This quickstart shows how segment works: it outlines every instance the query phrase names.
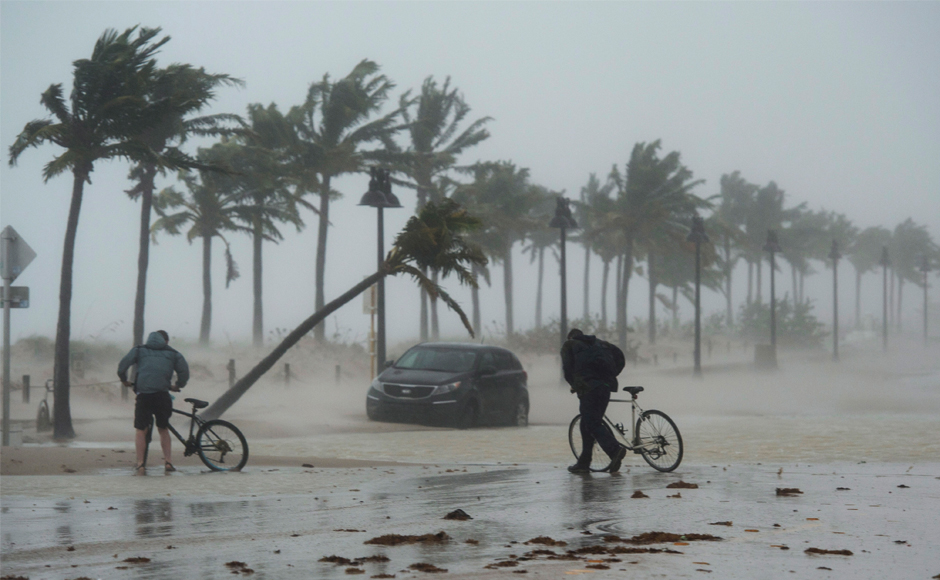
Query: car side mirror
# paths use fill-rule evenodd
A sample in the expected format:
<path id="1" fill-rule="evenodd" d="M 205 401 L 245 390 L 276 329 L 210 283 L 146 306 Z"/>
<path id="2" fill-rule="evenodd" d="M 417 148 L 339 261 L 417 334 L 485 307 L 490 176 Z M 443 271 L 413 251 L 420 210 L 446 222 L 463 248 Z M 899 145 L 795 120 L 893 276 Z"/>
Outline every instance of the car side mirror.
<path id="1" fill-rule="evenodd" d="M 393 360 L 387 360 L 384 364 L 384 368 L 390 368 L 393 366 L 394 366 L 395 361 Z"/>
<path id="2" fill-rule="evenodd" d="M 482 367 L 480 370 L 480 375 L 483 376 L 496 374 L 497 370 L 494 366 L 490 365 L 489 365 Z"/>

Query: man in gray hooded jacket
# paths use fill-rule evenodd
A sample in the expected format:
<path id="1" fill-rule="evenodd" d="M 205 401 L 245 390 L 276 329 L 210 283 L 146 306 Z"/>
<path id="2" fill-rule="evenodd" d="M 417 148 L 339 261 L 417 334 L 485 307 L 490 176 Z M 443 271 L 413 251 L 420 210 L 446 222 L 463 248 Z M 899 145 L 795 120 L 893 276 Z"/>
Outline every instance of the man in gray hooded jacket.
<path id="1" fill-rule="evenodd" d="M 137 475 L 142 475 L 146 472 L 143 464 L 146 445 L 146 431 L 153 415 L 158 430 L 165 463 L 165 472 L 176 471 L 171 461 L 171 439 L 168 429 L 169 419 L 172 413 L 172 401 L 169 391 L 177 392 L 187 384 L 189 377 L 189 370 L 185 358 L 177 351 L 168 345 L 169 339 L 168 335 L 163 329 L 149 334 L 146 344 L 134 347 L 119 363 L 117 375 L 125 386 L 134 386 L 136 397 L 134 426 L 136 430 L 136 448 L 137 462 L 135 470 Z M 127 374 L 130 367 L 136 364 L 136 384 L 129 383 Z M 171 384 L 174 371 L 177 376 L 176 385 Z"/>

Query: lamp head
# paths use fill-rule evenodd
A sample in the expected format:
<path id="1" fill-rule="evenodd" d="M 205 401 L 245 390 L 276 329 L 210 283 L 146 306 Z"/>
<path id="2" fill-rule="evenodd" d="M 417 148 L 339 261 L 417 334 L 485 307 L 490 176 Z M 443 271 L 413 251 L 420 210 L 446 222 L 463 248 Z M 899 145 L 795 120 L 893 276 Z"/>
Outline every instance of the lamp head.
<path id="1" fill-rule="evenodd" d="M 560 196 L 556 199 L 556 207 L 555 214 L 549 224 L 549 227 L 556 228 L 575 229 L 580 228 L 573 216 L 570 207 L 570 200 Z"/>
<path id="2" fill-rule="evenodd" d="M 696 215 L 692 219 L 692 223 L 690 231 L 686 241 L 697 244 L 706 243 L 710 241 L 705 231 L 704 220 L 702 217 Z"/>
<path id="3" fill-rule="evenodd" d="M 774 230 L 768 230 L 767 240 L 762 250 L 773 253 L 780 252 L 781 248 L 778 241 L 777 232 Z"/>
<path id="4" fill-rule="evenodd" d="M 828 257 L 834 261 L 838 260 L 843 256 L 839 251 L 837 240 L 833 240 L 830 252 Z"/>
<path id="5" fill-rule="evenodd" d="M 883 250 L 881 259 L 879 262 L 880 266 L 887 267 L 891 265 L 891 261 L 890 260 L 887 246 L 883 246 Z"/>

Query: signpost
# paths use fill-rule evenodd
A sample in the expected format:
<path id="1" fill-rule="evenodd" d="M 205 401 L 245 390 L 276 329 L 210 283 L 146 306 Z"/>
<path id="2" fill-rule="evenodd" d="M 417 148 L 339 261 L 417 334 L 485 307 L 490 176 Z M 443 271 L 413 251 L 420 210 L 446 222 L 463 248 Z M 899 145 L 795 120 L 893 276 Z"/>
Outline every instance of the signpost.
<path id="1" fill-rule="evenodd" d="M 9 446 L 10 418 L 10 308 L 26 308 L 29 304 L 28 287 L 12 287 L 12 283 L 37 255 L 10 225 L 0 231 L 0 275 L 3 281 L 2 301 L 3 307 L 3 341 L 2 364 L 2 400 L 3 406 L 2 423 L 2 446 Z"/>

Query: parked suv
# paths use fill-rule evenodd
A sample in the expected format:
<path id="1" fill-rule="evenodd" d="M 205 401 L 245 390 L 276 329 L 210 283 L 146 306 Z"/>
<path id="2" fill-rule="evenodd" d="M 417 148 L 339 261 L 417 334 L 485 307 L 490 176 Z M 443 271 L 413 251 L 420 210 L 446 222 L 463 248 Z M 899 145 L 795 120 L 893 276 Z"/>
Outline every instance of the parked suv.
<path id="1" fill-rule="evenodd" d="M 396 420 L 408 422 L 442 424 L 465 428 L 486 424 L 502 424 L 526 426 L 528 422 L 529 401 L 527 387 L 527 375 L 517 357 L 507 349 L 488 345 L 453 343 L 422 343 L 410 349 L 374 380 L 367 393 L 366 408 L 369 420 Z"/>

